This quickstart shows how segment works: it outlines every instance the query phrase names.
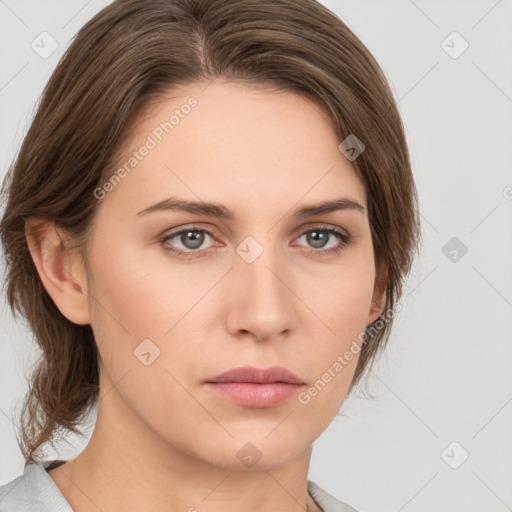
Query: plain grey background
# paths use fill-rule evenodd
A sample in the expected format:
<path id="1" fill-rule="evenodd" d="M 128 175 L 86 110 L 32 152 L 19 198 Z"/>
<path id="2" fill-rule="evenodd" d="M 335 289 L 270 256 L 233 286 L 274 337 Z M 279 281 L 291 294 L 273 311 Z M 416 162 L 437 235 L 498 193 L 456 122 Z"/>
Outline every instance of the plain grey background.
<path id="1" fill-rule="evenodd" d="M 385 355 L 369 378 L 369 390 L 377 397 L 371 401 L 358 392 L 346 399 L 340 414 L 315 444 L 309 478 L 361 511 L 437 511 L 480 512 L 512 510 L 512 382 L 510 369 L 512 351 L 512 1 L 356 0 L 323 0 L 324 4 L 344 20 L 376 57 L 390 80 L 406 129 L 419 195 L 425 245 L 406 284 L 400 312 Z M 2 179 L 22 140 L 40 92 L 71 38 L 84 23 L 109 2 L 102 0 L 33 1 L 0 0 L 0 159 Z M 14 322 L 2 296 L 0 326 L 0 484 L 8 482 L 23 472 L 23 462 L 14 433 L 19 405 L 26 390 L 27 368 L 37 355 L 27 325 Z M 46 37 L 45 51 L 52 51 L 52 38 L 59 45 L 51 55 L 38 54 L 30 44 Z M 73 446 L 53 455 L 68 458 L 81 450 L 84 442 L 70 437 Z"/>

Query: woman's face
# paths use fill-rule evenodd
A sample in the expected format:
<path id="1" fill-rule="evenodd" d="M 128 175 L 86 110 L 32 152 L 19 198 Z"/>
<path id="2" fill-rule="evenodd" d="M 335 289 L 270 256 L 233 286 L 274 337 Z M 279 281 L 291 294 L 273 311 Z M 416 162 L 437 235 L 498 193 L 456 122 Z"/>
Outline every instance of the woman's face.
<path id="1" fill-rule="evenodd" d="M 217 466 L 270 468 L 285 464 L 304 452 L 331 422 L 346 396 L 359 358 L 360 332 L 381 313 L 372 306 L 375 278 L 375 268 L 364 188 L 348 159 L 338 149 L 340 141 L 323 113 L 312 103 L 292 92 L 272 92 L 218 80 L 205 88 L 201 85 L 175 88 L 165 100 L 151 107 L 133 130 L 128 150 L 118 166 L 118 178 L 94 193 L 102 198 L 94 222 L 90 247 L 89 316 L 102 360 L 102 392 L 128 430 L 145 434 L 167 446 Z M 281 366 L 296 375 L 302 384 L 274 384 L 280 378 L 269 376 L 273 384 L 211 384 L 214 377 L 228 370 L 249 366 L 258 369 Z M 338 207 L 298 214 L 301 209 L 339 200 Z"/>

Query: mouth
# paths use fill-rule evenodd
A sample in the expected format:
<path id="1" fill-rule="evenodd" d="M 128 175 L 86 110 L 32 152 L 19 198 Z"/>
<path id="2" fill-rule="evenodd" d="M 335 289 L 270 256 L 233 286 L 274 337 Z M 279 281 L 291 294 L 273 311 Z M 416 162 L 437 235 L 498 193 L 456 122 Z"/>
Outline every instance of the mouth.
<path id="1" fill-rule="evenodd" d="M 273 367 L 265 369 L 259 369 L 252 367 L 242 367 L 229 370 L 206 381 L 205 386 L 227 399 L 242 406 L 253 408 L 266 408 L 275 406 L 282 403 L 296 394 L 305 383 L 302 379 L 285 368 L 279 367 Z"/>

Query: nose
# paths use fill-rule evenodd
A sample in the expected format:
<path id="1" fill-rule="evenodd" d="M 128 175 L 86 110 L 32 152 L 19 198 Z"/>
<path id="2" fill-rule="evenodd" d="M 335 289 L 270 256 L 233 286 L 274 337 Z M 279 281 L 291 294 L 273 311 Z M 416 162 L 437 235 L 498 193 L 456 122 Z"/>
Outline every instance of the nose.
<path id="1" fill-rule="evenodd" d="M 228 309 L 226 319 L 228 331 L 237 338 L 250 337 L 260 341 L 285 338 L 293 331 L 295 319 L 294 302 L 298 300 L 294 295 L 289 271 L 287 272 L 284 260 L 268 246 L 253 262 L 248 262 L 242 257 L 236 255 L 233 269 L 230 274 L 230 288 Z"/>

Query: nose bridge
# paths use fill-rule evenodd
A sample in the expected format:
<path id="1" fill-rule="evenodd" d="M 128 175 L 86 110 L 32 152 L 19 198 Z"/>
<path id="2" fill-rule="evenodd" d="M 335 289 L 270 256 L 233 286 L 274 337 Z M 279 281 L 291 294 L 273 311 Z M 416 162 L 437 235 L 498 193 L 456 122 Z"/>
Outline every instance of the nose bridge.
<path id="1" fill-rule="evenodd" d="M 252 301 L 257 302 L 264 298 L 263 304 L 269 304 L 281 299 L 285 288 L 282 281 L 279 277 L 281 265 L 276 262 L 276 256 L 269 255 L 269 251 L 266 251 L 254 261 L 250 263 L 243 261 L 238 262 L 240 269 L 240 274 L 247 291 L 252 294 Z"/>
<path id="2" fill-rule="evenodd" d="M 293 295 L 286 285 L 287 279 L 283 255 L 278 246 L 274 246 L 270 241 L 272 237 L 270 235 L 260 242 L 249 236 L 238 246 L 233 275 L 236 291 L 231 313 L 234 324 L 233 328 L 237 330 L 249 331 L 261 339 L 277 336 L 291 328 L 293 301 Z"/>

